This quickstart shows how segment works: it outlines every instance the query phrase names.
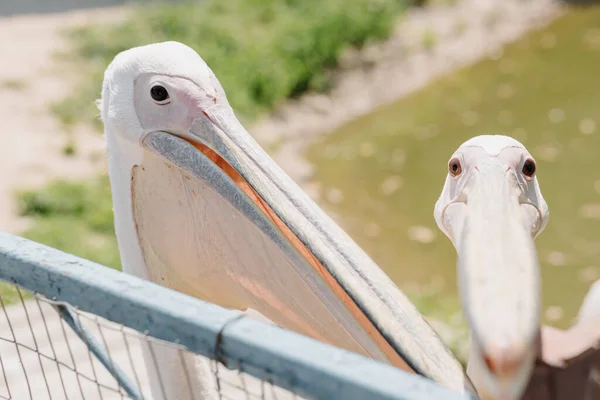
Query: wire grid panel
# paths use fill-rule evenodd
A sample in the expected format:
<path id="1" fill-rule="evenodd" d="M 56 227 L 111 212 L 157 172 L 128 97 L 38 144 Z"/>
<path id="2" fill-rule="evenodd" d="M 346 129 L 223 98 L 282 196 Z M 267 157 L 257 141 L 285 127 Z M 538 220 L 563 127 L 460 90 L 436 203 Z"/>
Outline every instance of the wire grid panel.
<path id="1" fill-rule="evenodd" d="M 10 290 L 5 284 L 2 291 L 14 294 L 9 300 L 14 303 L 7 306 L 7 300 L 0 298 L 2 312 L 0 316 L 0 366 L 2 373 L 0 384 L 0 399 L 32 399 L 36 400 L 71 399 L 131 399 L 117 379 L 126 378 L 134 383 L 133 390 L 139 390 L 137 398 L 152 399 L 150 384 L 141 346 L 150 346 L 149 355 L 154 356 L 156 347 L 167 346 L 179 352 L 183 366 L 185 357 L 191 357 L 205 366 L 213 383 L 214 397 L 220 399 L 301 399 L 295 394 L 277 387 L 266 381 L 259 380 L 239 370 L 234 371 L 213 360 L 187 352 L 181 346 L 157 340 L 126 327 L 111 322 L 92 314 L 81 312 L 72 307 L 50 300 L 39 294 L 33 295 L 15 286 Z M 91 338 L 95 338 L 108 357 L 108 368 L 102 364 L 91 350 L 92 345 L 78 335 L 61 316 L 56 307 L 66 307 Z M 161 368 L 153 356 L 152 362 L 159 372 L 159 380 Z M 116 378 L 109 370 L 119 368 L 118 378 Z"/>

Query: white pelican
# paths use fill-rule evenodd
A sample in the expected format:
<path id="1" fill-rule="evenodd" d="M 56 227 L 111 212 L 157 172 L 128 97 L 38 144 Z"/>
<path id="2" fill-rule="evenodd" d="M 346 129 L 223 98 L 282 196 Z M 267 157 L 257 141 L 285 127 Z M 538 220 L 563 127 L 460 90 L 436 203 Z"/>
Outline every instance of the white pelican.
<path id="1" fill-rule="evenodd" d="M 549 218 L 548 207 L 541 194 L 536 175 L 536 163 L 524 146 L 513 138 L 497 135 L 485 135 L 470 139 L 458 148 L 449 161 L 447 178 L 440 197 L 435 206 L 434 217 L 439 227 L 451 240 L 458 253 L 458 282 L 462 305 L 471 331 L 471 347 L 467 372 L 482 397 L 488 399 L 518 399 L 528 383 L 537 353 L 536 345 L 539 335 L 541 293 L 538 261 L 533 240 L 542 232 Z"/>
<path id="2" fill-rule="evenodd" d="M 256 143 L 237 120 L 221 85 L 207 64 L 190 48 L 177 42 L 166 42 L 131 49 L 118 54 L 105 72 L 100 108 L 105 128 L 109 158 L 109 172 L 115 212 L 115 227 L 124 271 L 231 309 L 254 310 L 280 326 L 428 377 L 456 391 L 470 393 L 474 391 L 460 364 L 412 304 L 388 277 L 272 160 Z M 171 400 L 192 398 L 177 354 L 164 349 L 158 356 L 163 374 L 163 388 L 152 387 L 154 396 L 159 399 L 163 390 Z M 208 379 L 197 370 L 194 385 L 207 392 Z"/>
<path id="3" fill-rule="evenodd" d="M 577 320 L 581 322 L 588 319 L 592 319 L 600 317 L 600 280 L 596 280 L 591 286 L 583 301 L 578 313 Z"/>

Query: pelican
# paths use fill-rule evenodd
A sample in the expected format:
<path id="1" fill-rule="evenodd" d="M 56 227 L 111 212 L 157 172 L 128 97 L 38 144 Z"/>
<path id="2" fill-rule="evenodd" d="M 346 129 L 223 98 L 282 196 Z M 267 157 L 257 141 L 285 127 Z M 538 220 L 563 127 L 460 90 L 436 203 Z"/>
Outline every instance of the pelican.
<path id="1" fill-rule="evenodd" d="M 600 280 L 597 280 L 591 285 L 589 290 L 584 299 L 578 313 L 577 320 L 578 322 L 582 322 L 588 320 L 600 317 Z"/>
<path id="2" fill-rule="evenodd" d="M 548 207 L 542 196 L 537 179 L 535 160 L 522 144 L 510 137 L 498 135 L 485 135 L 472 138 L 460 146 L 448 162 L 448 172 L 441 195 L 435 205 L 434 216 L 438 226 L 452 242 L 458 254 L 457 273 L 461 303 L 471 331 L 471 348 L 466 371 L 483 399 L 518 399 L 525 389 L 532 371 L 537 353 L 536 345 L 539 337 L 541 291 L 540 286 L 540 275 L 534 240 L 544 229 L 549 218 Z"/>
<path id="3" fill-rule="evenodd" d="M 107 142 L 109 175 L 114 205 L 115 229 L 124 271 L 221 306 L 259 315 L 282 327 L 424 376 L 460 393 L 474 393 L 474 389 L 460 364 L 413 305 L 390 279 L 346 233 L 338 226 L 286 175 L 252 138 L 238 121 L 216 76 L 199 55 L 188 46 L 175 42 L 163 42 L 131 49 L 118 54 L 105 71 L 100 108 Z M 161 377 L 162 385 L 154 384 L 151 390 L 155 399 L 170 399 L 211 398 L 210 372 L 199 363 L 186 360 L 183 364 L 174 350 L 162 349 L 156 356 L 157 362 L 146 361 L 155 382 Z M 186 385 L 184 375 L 192 375 L 192 385 Z M 161 371 L 152 368 L 152 364 L 161 365 Z"/>

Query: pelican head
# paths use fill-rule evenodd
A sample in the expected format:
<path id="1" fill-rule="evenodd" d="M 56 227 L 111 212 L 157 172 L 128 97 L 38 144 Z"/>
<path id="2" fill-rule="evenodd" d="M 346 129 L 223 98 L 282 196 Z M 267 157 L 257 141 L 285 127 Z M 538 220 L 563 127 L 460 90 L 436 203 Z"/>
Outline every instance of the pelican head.
<path id="1" fill-rule="evenodd" d="M 458 253 L 458 282 L 462 305 L 471 330 L 472 341 L 468 372 L 477 389 L 485 398 L 514 400 L 519 398 L 527 383 L 534 364 L 539 327 L 541 293 L 538 261 L 533 240 L 542 232 L 549 218 L 548 207 L 541 194 L 536 175 L 536 162 L 523 145 L 513 138 L 497 135 L 485 135 L 472 138 L 460 146 L 448 162 L 448 174 L 440 197 L 435 206 L 434 216 L 439 228 L 450 238 Z"/>
<path id="2" fill-rule="evenodd" d="M 255 312 L 280 326 L 431 378 L 446 386 L 461 392 L 472 392 L 473 388 L 460 364 L 412 304 L 389 278 L 273 161 L 252 138 L 238 121 L 218 80 L 209 67 L 194 50 L 178 42 L 165 42 L 131 49 L 118 54 L 106 71 L 100 105 L 109 154 L 109 171 L 115 214 L 115 227 L 124 271 L 227 308 Z M 176 359 L 167 367 L 173 376 L 165 385 L 172 388 L 176 398 L 188 398 L 180 394 Z"/>
<path id="3" fill-rule="evenodd" d="M 198 115 L 213 105 L 227 102 L 223 89 L 210 68 L 194 50 L 178 42 L 167 42 L 147 46 L 137 47 L 117 55 L 105 73 L 101 111 L 106 130 L 117 135 L 121 139 L 139 145 L 150 132 L 164 130 L 183 138 L 192 139 L 191 133 L 193 125 L 198 121 Z"/>

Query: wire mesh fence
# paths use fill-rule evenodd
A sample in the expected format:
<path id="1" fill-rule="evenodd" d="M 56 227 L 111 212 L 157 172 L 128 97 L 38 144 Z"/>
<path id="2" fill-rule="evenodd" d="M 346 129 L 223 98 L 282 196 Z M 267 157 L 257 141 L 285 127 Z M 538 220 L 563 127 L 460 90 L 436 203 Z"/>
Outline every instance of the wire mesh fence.
<path id="1" fill-rule="evenodd" d="M 457 400 L 465 398 L 425 379 L 247 317 L 241 313 L 222 308 L 12 235 L 0 233 L 0 349 L 0 399 L 64 400 L 71 399 L 151 399 L 155 400 L 240 399 L 402 399 L 411 400 L 438 399 Z"/>
<path id="2" fill-rule="evenodd" d="M 142 347 L 148 346 L 152 366 L 159 372 L 157 386 L 162 397 L 169 398 L 164 392 L 160 366 L 156 356 L 156 348 L 166 347 L 177 352 L 187 375 L 183 379 L 189 387 L 190 400 L 201 398 L 194 393 L 191 375 L 193 371 L 187 370 L 187 359 L 191 357 L 198 363 L 204 364 L 214 397 L 225 400 L 258 399 L 302 399 L 294 393 L 280 388 L 265 380 L 259 380 L 243 372 L 243 368 L 236 370 L 230 370 L 217 361 L 188 352 L 183 346 L 158 340 L 119 324 L 114 323 L 93 314 L 82 312 L 69 305 L 51 300 L 40 294 L 33 294 L 15 285 L 3 285 L 3 292 L 12 294 L 7 301 L 0 295 L 2 310 L 0 317 L 0 366 L 2 373 L 0 384 L 0 399 L 33 399 L 37 400 L 82 399 L 153 399 Z"/>
<path id="3" fill-rule="evenodd" d="M 102 366 L 84 343 L 60 316 L 55 304 L 42 296 L 34 296 L 14 286 L 11 291 L 17 294 L 18 301 L 13 305 L 2 299 L 2 313 L 0 317 L 0 351 L 2 374 L 0 394 L 2 399 L 14 399 L 123 398 L 124 391 L 104 366 Z M 115 363 L 130 365 L 137 374 L 140 366 L 135 366 L 133 359 L 139 359 L 139 345 L 130 346 L 124 331 L 120 329 L 126 348 L 115 336 L 113 330 L 108 335 L 104 328 L 110 326 L 95 322 L 99 334 L 109 346 Z M 127 353 L 129 363 L 124 363 L 119 359 Z"/>

